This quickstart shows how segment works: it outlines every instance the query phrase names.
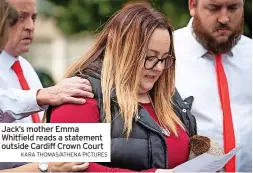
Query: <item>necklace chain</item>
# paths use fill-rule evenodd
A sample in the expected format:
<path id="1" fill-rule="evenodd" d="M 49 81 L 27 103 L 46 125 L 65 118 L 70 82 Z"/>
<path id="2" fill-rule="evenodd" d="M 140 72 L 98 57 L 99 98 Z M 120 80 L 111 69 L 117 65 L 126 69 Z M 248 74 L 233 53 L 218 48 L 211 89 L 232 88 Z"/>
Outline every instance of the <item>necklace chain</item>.
<path id="1" fill-rule="evenodd" d="M 162 132 L 165 136 L 170 136 L 170 131 L 164 126 L 159 117 L 157 113 L 153 102 L 150 95 L 148 94 L 149 99 L 151 103 L 153 109 L 157 117 L 158 121 L 160 125 L 159 125 Z"/>

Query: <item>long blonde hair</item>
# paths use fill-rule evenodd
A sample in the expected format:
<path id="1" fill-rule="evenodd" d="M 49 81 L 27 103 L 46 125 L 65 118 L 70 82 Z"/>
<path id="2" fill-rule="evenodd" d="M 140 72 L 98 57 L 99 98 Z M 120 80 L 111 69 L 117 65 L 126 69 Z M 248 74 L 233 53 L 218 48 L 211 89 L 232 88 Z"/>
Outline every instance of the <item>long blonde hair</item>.
<path id="1" fill-rule="evenodd" d="M 144 64 L 149 40 L 154 30 L 157 28 L 167 29 L 171 36 L 171 45 L 172 55 L 175 57 L 172 33 L 172 28 L 166 19 L 164 15 L 154 9 L 146 2 L 129 4 L 114 14 L 97 38 L 89 52 L 82 57 L 74 64 L 70 67 L 66 75 L 68 77 L 78 74 L 84 75 L 94 62 L 101 61 L 101 83 L 103 98 L 103 102 L 106 122 L 111 122 L 111 101 L 110 97 L 111 91 L 114 87 L 116 90 L 116 97 L 120 108 L 120 112 L 124 120 L 124 129 L 128 137 L 130 135 L 132 128 L 132 123 L 134 116 L 138 115 L 138 93 L 140 77 Z M 155 109 L 158 117 L 168 129 L 177 135 L 177 124 L 183 128 L 184 128 L 182 123 L 173 111 L 171 102 L 175 87 L 175 64 L 169 69 L 164 71 L 150 92 L 153 100 Z"/>

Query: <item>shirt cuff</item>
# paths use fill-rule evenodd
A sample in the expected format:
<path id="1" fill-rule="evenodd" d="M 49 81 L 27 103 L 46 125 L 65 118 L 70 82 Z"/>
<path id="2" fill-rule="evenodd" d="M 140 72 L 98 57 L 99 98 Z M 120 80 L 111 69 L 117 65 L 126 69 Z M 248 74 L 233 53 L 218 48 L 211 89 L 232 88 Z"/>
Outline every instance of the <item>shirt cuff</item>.
<path id="1" fill-rule="evenodd" d="M 8 115 L 12 117 L 16 120 L 18 120 L 28 116 L 36 112 L 39 112 L 44 110 L 47 109 L 48 105 L 40 107 L 37 103 L 36 95 L 38 90 L 37 89 L 33 90 L 22 90 L 12 89 L 8 89 L 2 96 L 1 98 L 4 100 L 5 98 L 5 106 L 3 103 L 3 107 L 2 109 L 4 114 Z"/>
<path id="2" fill-rule="evenodd" d="M 26 92 L 22 92 L 12 95 L 17 98 L 16 99 L 18 103 L 20 110 L 17 111 L 17 113 L 32 113 L 41 111 L 46 110 L 48 106 L 40 106 L 38 105 L 36 97 L 37 93 L 38 90 L 36 89 L 34 90 L 22 90 Z"/>
<path id="3" fill-rule="evenodd" d="M 41 111 L 44 111 L 48 109 L 49 105 L 41 105 L 43 106 L 38 105 L 37 100 L 37 95 L 40 89 L 36 90 L 33 91 L 36 91 L 35 98 L 36 103 L 38 107 L 39 107 Z"/>

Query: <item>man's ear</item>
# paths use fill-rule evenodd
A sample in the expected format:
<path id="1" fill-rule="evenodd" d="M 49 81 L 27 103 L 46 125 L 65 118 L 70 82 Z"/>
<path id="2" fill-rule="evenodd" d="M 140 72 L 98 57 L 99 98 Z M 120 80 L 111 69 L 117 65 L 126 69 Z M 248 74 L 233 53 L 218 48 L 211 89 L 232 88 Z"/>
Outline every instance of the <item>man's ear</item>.
<path id="1" fill-rule="evenodd" d="M 196 12 L 197 2 L 197 0 L 188 0 L 188 5 L 189 11 L 191 16 L 194 17 Z"/>

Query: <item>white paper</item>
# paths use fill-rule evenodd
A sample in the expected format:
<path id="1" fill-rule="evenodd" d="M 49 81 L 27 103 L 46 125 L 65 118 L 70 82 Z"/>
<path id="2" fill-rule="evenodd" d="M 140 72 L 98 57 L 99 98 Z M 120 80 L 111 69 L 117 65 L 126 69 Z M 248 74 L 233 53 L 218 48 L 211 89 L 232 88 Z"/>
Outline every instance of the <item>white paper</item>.
<path id="1" fill-rule="evenodd" d="M 241 147 L 242 146 L 239 146 L 235 148 L 228 153 L 222 156 L 215 156 L 208 153 L 205 153 L 193 159 L 188 161 L 185 163 L 178 166 L 174 168 L 175 172 L 215 172 L 221 170 L 225 165 L 238 151 Z"/>

